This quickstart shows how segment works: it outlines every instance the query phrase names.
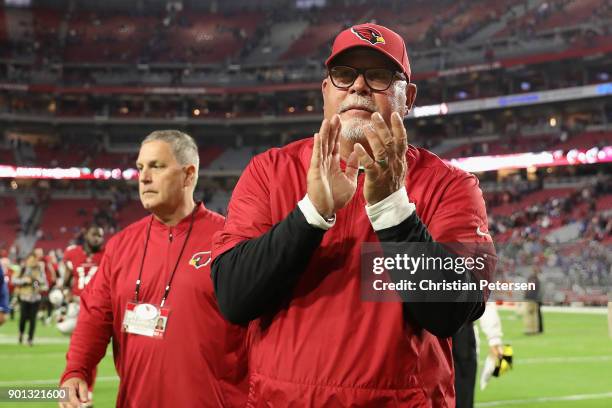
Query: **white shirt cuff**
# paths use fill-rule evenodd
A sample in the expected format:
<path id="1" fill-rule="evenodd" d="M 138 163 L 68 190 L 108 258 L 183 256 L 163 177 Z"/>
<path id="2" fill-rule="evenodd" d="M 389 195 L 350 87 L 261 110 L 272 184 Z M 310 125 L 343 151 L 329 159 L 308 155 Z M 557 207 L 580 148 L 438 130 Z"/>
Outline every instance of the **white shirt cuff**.
<path id="1" fill-rule="evenodd" d="M 398 225 L 412 215 L 416 208 L 415 204 L 410 203 L 405 187 L 403 187 L 398 190 L 379 202 L 373 205 L 365 205 L 366 212 L 375 231 L 392 227 Z"/>
<path id="2" fill-rule="evenodd" d="M 496 346 L 500 346 L 504 343 L 503 342 L 501 337 L 493 337 L 489 339 L 488 338 L 488 342 L 490 347 Z"/>
<path id="3" fill-rule="evenodd" d="M 313 226 L 324 230 L 328 230 L 335 225 L 336 219 L 335 214 L 333 217 L 333 221 L 329 222 L 321 216 L 309 198 L 307 193 L 304 198 L 298 202 L 298 206 L 305 217 L 308 223 Z"/>

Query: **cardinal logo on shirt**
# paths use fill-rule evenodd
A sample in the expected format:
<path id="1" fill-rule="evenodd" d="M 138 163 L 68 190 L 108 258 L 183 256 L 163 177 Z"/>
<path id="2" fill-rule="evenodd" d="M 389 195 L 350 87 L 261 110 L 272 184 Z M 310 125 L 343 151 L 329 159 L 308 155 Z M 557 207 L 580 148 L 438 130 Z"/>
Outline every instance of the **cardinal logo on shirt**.
<path id="1" fill-rule="evenodd" d="M 202 251 L 204 252 L 199 252 L 194 254 L 191 258 L 189 262 L 189 265 L 193 266 L 197 269 L 207 266 L 211 261 L 211 251 Z"/>
<path id="2" fill-rule="evenodd" d="M 373 45 L 381 44 L 385 44 L 385 40 L 381 33 L 374 29 L 370 27 L 364 26 L 355 28 L 351 28 L 351 30 L 355 35 L 361 39 L 369 42 Z"/>

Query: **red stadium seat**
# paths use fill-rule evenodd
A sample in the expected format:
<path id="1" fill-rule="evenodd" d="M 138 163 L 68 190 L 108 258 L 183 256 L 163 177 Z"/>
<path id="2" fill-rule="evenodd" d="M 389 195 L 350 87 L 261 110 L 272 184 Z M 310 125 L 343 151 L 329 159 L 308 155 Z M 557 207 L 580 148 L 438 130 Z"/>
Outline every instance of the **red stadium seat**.
<path id="1" fill-rule="evenodd" d="M 318 15 L 316 24 L 309 26 L 281 57 L 281 60 L 289 60 L 299 58 L 306 58 L 311 57 L 319 53 L 321 49 L 329 44 L 331 48 L 330 40 L 344 28 L 347 21 L 355 23 L 360 23 L 368 10 L 368 6 L 355 6 L 350 8 L 338 7 L 329 7 L 322 10 Z M 324 50 L 328 52 L 330 48 Z"/>
<path id="2" fill-rule="evenodd" d="M 0 165 L 14 165 L 15 163 L 15 158 L 13 153 L 12 150 L 8 149 L 4 149 L 0 148 Z"/>
<path id="3" fill-rule="evenodd" d="M 43 235 L 41 240 L 37 241 L 36 246 L 47 250 L 61 248 L 65 248 L 71 239 L 75 238 L 81 227 L 85 226 L 92 221 L 92 212 L 101 202 L 91 199 L 53 199 L 43 211 L 41 223 L 39 227 L 42 231 Z"/>
<path id="4" fill-rule="evenodd" d="M 19 217 L 16 204 L 16 200 L 14 198 L 6 197 L 0 197 L 0 207 L 3 211 L 0 211 L 0 248 L 8 249 L 13 243 L 17 235 L 17 231 L 19 227 Z"/>

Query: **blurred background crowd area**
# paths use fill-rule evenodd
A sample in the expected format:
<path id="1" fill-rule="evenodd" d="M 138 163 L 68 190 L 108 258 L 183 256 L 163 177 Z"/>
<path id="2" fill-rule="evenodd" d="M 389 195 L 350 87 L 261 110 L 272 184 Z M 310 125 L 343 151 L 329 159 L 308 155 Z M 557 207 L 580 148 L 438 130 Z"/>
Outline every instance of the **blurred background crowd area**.
<path id="1" fill-rule="evenodd" d="M 405 121 L 411 144 L 429 149 L 444 159 L 554 151 L 565 157 L 572 151 L 600 150 L 612 144 L 612 0 L 480 0 L 466 1 L 434 0 L 253 0 L 247 3 L 204 0 L 73 1 L 5 0 L 0 9 L 0 166 L 133 169 L 140 142 L 152 130 L 176 128 L 193 135 L 200 147 L 201 169 L 196 195 L 210 209 L 224 214 L 235 183 L 253 155 L 312 135 L 322 120 L 321 80 L 326 76 L 323 61 L 329 53 L 331 38 L 354 23 L 377 22 L 400 32 L 407 42 L 417 91 L 416 109 Z M 537 269 L 547 303 L 605 304 L 606 285 L 610 283 L 612 212 L 611 163 L 584 161 L 573 165 L 508 168 L 476 172 L 487 204 L 490 231 L 501 252 L 499 274 L 526 279 Z M 38 247 L 49 262 L 60 262 L 66 245 L 82 241 L 83 228 L 93 222 L 105 227 L 108 237 L 145 214 L 138 199 L 136 182 L 123 180 L 58 180 L 8 177 L 0 173 L 0 254 L 9 273 Z"/>

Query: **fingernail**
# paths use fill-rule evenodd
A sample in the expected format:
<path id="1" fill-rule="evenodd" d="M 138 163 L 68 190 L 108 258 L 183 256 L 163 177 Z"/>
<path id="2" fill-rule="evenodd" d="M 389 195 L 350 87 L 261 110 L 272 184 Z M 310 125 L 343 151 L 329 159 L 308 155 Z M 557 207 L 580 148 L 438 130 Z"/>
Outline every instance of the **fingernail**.
<path id="1" fill-rule="evenodd" d="M 376 120 L 382 120 L 382 117 L 379 112 L 375 112 L 373 115 L 373 118 Z"/>

